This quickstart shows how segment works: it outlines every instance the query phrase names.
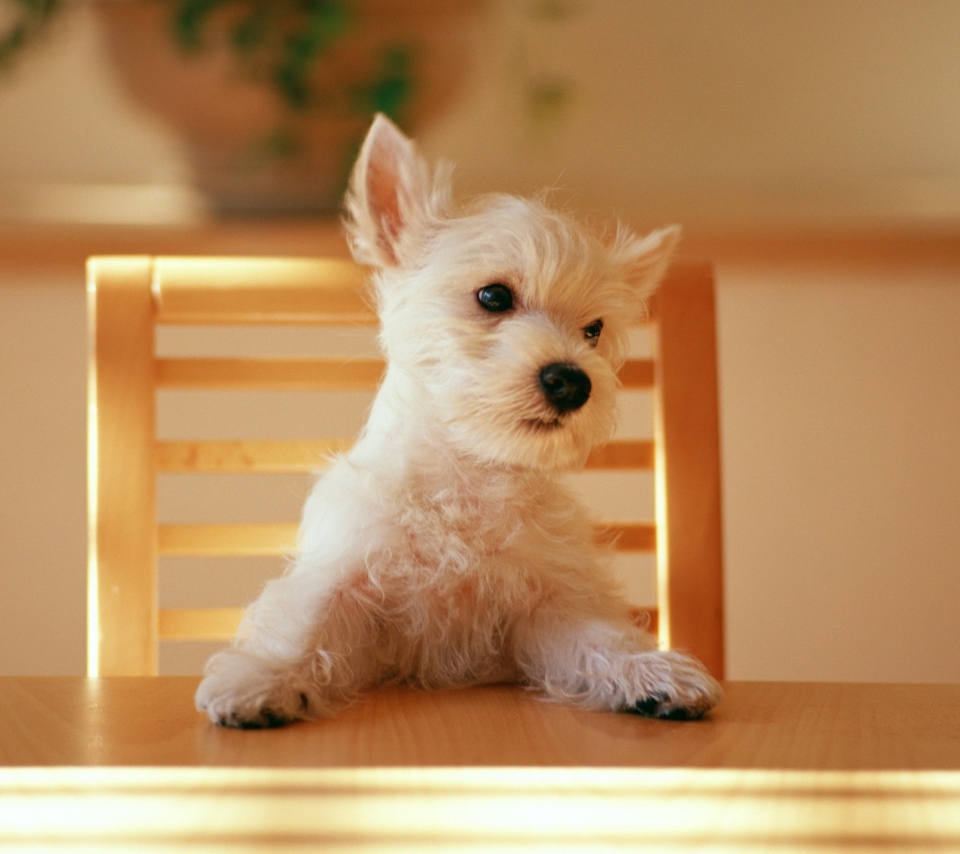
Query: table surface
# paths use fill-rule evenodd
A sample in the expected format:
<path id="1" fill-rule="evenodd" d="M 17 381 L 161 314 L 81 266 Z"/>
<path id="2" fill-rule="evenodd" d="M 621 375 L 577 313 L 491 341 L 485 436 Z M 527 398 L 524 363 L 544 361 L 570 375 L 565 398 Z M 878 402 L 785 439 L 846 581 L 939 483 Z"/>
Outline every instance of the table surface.
<path id="1" fill-rule="evenodd" d="M 502 686 L 432 693 L 399 688 L 377 690 L 334 719 L 262 731 L 232 731 L 213 726 L 192 708 L 196 678 L 105 679 L 0 677 L 0 850 L 183 852 L 429 851 L 700 851 L 895 851 L 960 850 L 960 686 L 728 683 L 724 701 L 708 718 L 697 722 L 656 721 L 623 714 L 585 712 L 541 701 L 521 688 Z"/>
<path id="2" fill-rule="evenodd" d="M 375 690 L 335 718 L 261 731 L 226 730 L 212 725 L 193 708 L 196 677 L 87 679 L 66 677 L 0 677 L 0 766 L 88 765 L 330 767 L 408 766 L 560 766 L 730 768 L 817 770 L 960 770 L 960 685 L 902 685 L 729 682 L 721 705 L 704 720 L 693 722 L 658 721 L 627 714 L 588 712 L 544 701 L 516 686 L 494 686 L 456 691 L 425 692 L 401 687 Z"/>

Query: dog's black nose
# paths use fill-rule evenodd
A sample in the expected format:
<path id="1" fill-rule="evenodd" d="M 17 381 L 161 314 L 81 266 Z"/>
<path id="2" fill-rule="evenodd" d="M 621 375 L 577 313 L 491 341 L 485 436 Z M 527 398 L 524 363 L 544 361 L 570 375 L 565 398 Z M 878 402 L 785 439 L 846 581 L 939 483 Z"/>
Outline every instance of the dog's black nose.
<path id="1" fill-rule="evenodd" d="M 578 409 L 584 405 L 588 399 L 591 391 L 591 382 L 588 376 L 579 368 L 572 364 L 554 363 L 543 367 L 540 373 L 540 385 L 548 402 L 560 413 Z"/>

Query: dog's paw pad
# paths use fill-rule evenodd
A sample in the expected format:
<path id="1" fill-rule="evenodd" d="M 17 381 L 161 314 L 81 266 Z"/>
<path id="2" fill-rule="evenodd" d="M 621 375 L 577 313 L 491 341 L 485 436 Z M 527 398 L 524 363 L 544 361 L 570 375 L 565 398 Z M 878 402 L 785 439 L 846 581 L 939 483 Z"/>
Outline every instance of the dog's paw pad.
<path id="1" fill-rule="evenodd" d="M 305 715 L 281 711 L 249 700 L 238 702 L 229 698 L 220 698 L 216 701 L 200 709 L 206 712 L 213 722 L 222 727 L 236 729 L 265 729 L 281 727 L 301 718 Z"/>
<path id="2" fill-rule="evenodd" d="M 281 727 L 295 720 L 269 709 L 262 709 L 254 715 L 248 717 L 233 713 L 219 716 L 215 723 L 227 728 L 256 730 Z"/>
<path id="3" fill-rule="evenodd" d="M 309 701 L 307 695 L 301 691 L 299 695 L 299 708 L 296 714 L 285 713 L 270 707 L 265 707 L 258 710 L 245 709 L 242 714 L 236 710 L 229 713 L 220 715 L 215 722 L 219 725 L 230 728 L 247 729 L 264 729 L 281 727 L 307 716 L 309 712 Z"/>
<path id="4" fill-rule="evenodd" d="M 696 720 L 702 718 L 708 710 L 703 708 L 689 708 L 673 706 L 668 702 L 668 698 L 662 695 L 655 695 L 638 702 L 626 710 L 633 714 L 665 720 L 675 720 L 679 721 Z"/>
<path id="5" fill-rule="evenodd" d="M 655 717 L 665 698 L 660 695 L 656 695 L 645 699 L 628 708 L 626 711 L 644 716 Z"/>
<path id="6" fill-rule="evenodd" d="M 236 729 L 266 729 L 280 727 L 298 719 L 298 716 L 261 706 L 256 701 L 235 701 L 230 698 L 222 697 L 211 703 L 202 707 L 200 711 L 205 711 L 213 722 L 222 727 Z"/>

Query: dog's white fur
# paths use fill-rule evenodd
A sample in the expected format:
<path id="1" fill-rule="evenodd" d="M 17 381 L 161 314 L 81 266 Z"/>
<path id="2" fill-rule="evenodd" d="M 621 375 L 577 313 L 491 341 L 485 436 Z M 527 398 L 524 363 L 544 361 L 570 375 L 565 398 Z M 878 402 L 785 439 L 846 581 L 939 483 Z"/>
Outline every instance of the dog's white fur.
<path id="1" fill-rule="evenodd" d="M 603 552 L 594 545 L 590 519 L 557 477 L 560 471 L 581 466 L 591 448 L 610 438 L 615 426 L 616 373 L 626 357 L 628 326 L 667 265 L 679 230 L 666 228 L 641 239 L 621 228 L 601 239 L 540 203 L 502 195 L 487 198 L 463 212 L 453 208 L 445 174 L 432 175 L 409 141 L 383 116 L 374 121 L 354 170 L 346 204 L 348 236 L 356 259 L 375 268 L 374 282 L 388 369 L 359 442 L 318 481 L 304 508 L 297 558 L 248 610 L 233 645 L 210 660 L 195 700 L 214 722 L 231 726 L 261 726 L 331 714 L 367 687 L 394 680 L 432 688 L 510 680 L 538 688 L 545 696 L 592 709 L 630 710 L 658 716 L 699 717 L 719 701 L 720 687 L 695 660 L 679 652 L 657 650 L 655 639 L 632 624 Z M 548 401 L 538 381 L 542 367 L 557 363 L 576 366 L 588 376 L 593 389 L 582 407 L 560 413 Z M 491 282 L 509 285 L 514 301 L 512 310 L 492 313 L 481 306 L 476 293 Z M 583 330 L 600 318 L 604 324 L 598 341 L 588 341 Z"/>

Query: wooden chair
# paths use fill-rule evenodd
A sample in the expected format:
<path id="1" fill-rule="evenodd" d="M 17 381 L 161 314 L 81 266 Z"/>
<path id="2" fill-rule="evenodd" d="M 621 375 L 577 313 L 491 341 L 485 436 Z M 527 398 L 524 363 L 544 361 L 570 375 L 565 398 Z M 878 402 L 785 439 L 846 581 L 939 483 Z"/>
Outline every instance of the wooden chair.
<path id="1" fill-rule="evenodd" d="M 308 472 L 325 451 L 346 448 L 349 440 L 279 441 L 157 441 L 155 423 L 158 388 L 374 389 L 383 368 L 379 360 L 157 358 L 154 335 L 159 324 L 262 324 L 371 325 L 377 322 L 364 297 L 364 273 L 354 263 L 340 260 L 120 256 L 91 258 L 88 264 L 90 359 L 88 418 L 89 516 L 88 668 L 90 675 L 149 675 L 158 672 L 158 640 L 230 638 L 239 620 L 240 608 L 158 609 L 158 555 L 285 554 L 294 549 L 296 524 L 158 524 L 155 480 L 160 472 Z M 598 531 L 599 538 L 615 538 L 619 550 L 657 552 L 658 606 L 650 616 L 663 644 L 692 651 L 718 678 L 723 676 L 723 618 L 717 382 L 713 280 L 708 266 L 677 265 L 670 271 L 653 305 L 653 359 L 632 359 L 620 374 L 625 389 L 652 389 L 655 401 L 654 441 L 615 441 L 593 453 L 587 467 L 655 470 L 656 520 L 611 520 Z"/>

